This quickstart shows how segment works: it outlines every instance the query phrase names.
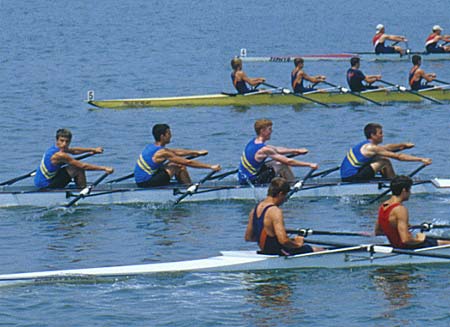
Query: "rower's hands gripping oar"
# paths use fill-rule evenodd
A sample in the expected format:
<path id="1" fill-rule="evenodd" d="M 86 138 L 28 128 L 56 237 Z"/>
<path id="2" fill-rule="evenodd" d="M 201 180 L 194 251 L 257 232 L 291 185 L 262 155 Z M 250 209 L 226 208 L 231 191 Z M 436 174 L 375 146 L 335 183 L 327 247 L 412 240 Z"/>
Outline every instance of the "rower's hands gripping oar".
<path id="1" fill-rule="evenodd" d="M 134 173 L 130 173 L 130 174 L 114 179 L 107 182 L 106 183 L 106 184 L 110 184 L 120 182 L 124 180 L 126 180 L 134 177 Z M 205 156 L 208 154 L 207 152 L 205 153 L 203 152 L 196 155 L 191 155 L 186 157 L 186 159 L 193 159 L 201 156 Z"/>
<path id="2" fill-rule="evenodd" d="M 28 173 L 11 179 L 0 183 L 0 186 L 11 185 L 17 182 L 36 175 L 36 170 L 33 170 Z M 73 159 L 77 160 L 81 160 L 87 158 L 96 154 L 97 153 L 92 152 L 79 156 Z"/>
<path id="3" fill-rule="evenodd" d="M 369 200 L 369 204 L 371 204 L 377 201 L 386 195 L 390 192 L 391 192 L 391 189 L 389 188 L 378 196 L 370 201 Z M 428 164 L 423 164 L 420 166 L 408 175 L 409 177 L 413 177 L 415 175 L 420 171 L 425 168 Z"/>
<path id="4" fill-rule="evenodd" d="M 297 192 L 303 187 L 306 180 L 310 178 L 313 173 L 318 167 L 312 167 L 302 180 L 300 180 L 294 184 L 294 185 L 287 195 L 286 196 L 284 202 L 288 201 L 291 196 Z"/>
<path id="5" fill-rule="evenodd" d="M 434 103 L 442 105 L 443 103 L 440 101 L 428 96 L 426 96 L 416 91 L 414 91 L 410 90 L 403 86 L 396 84 L 380 79 L 379 82 L 383 83 L 387 85 L 392 86 L 396 88 L 400 91 L 402 92 L 406 92 L 417 96 L 428 100 Z"/>
<path id="6" fill-rule="evenodd" d="M 329 85 L 329 86 L 337 88 L 340 91 L 345 94 L 350 94 L 354 96 L 365 100 L 375 104 L 379 106 L 383 106 L 383 104 L 381 103 L 364 96 L 358 93 L 354 92 L 347 88 L 325 81 L 322 81 L 322 83 Z"/>
<path id="7" fill-rule="evenodd" d="M 187 189 L 184 194 L 179 197 L 175 202 L 174 205 L 178 204 L 179 203 L 185 198 L 188 196 L 191 196 L 196 193 L 200 185 L 207 181 L 208 180 L 219 170 L 220 170 L 220 166 L 218 166 L 218 169 L 215 169 L 213 170 L 209 173 L 202 179 L 197 183 L 193 184 L 187 188 Z"/>
<path id="8" fill-rule="evenodd" d="M 428 232 L 432 230 L 433 229 L 441 229 L 450 228 L 450 224 L 436 224 L 429 222 L 424 222 L 419 225 L 415 225 L 409 226 L 409 229 L 418 229 L 422 232 Z"/>
<path id="9" fill-rule="evenodd" d="M 108 172 L 106 172 L 102 175 L 90 185 L 87 186 L 80 191 L 78 196 L 77 196 L 67 204 L 66 203 L 65 207 L 70 207 L 80 200 L 81 199 L 90 194 L 93 188 L 103 181 L 110 173 Z"/>
<path id="10" fill-rule="evenodd" d="M 329 105 L 327 104 L 311 98 L 298 93 L 295 93 L 288 89 L 269 84 L 264 82 L 265 83 L 260 83 L 262 84 L 269 87 L 280 90 L 282 94 L 291 94 L 294 96 L 296 96 L 304 99 L 311 102 L 327 107 L 329 107 Z"/>

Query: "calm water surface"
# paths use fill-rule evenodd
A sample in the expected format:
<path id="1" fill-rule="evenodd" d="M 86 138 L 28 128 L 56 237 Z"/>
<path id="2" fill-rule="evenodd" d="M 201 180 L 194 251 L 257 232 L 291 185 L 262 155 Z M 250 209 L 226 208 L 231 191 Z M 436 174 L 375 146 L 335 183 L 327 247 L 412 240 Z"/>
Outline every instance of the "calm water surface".
<path id="1" fill-rule="evenodd" d="M 172 126 L 174 146 L 207 149 L 211 152 L 204 160 L 211 163 L 220 162 L 225 169 L 235 168 L 244 145 L 253 134 L 252 126 L 255 119 L 266 117 L 274 121 L 273 143 L 310 148 L 310 153 L 303 159 L 317 162 L 326 169 L 340 162 L 348 146 L 362 139 L 362 127 L 371 120 L 384 125 L 386 142 L 413 141 L 417 146 L 408 153 L 433 158 L 433 164 L 422 172 L 422 176 L 449 177 L 449 105 L 421 104 L 378 107 L 372 105 L 326 109 L 312 105 L 298 108 L 273 106 L 246 108 L 182 108 L 123 110 L 90 110 L 84 102 L 87 90 L 94 89 L 98 98 L 146 97 L 214 93 L 231 90 L 229 61 L 244 46 L 250 55 L 278 55 L 370 50 L 370 40 L 378 23 L 385 24 L 388 33 L 408 35 L 411 49 L 420 50 L 431 26 L 438 24 L 450 30 L 448 2 L 430 0 L 425 7 L 420 1 L 381 1 L 370 3 L 355 1 L 316 2 L 290 1 L 279 4 L 268 1 L 225 2 L 207 1 L 16 1 L 2 0 L 0 27 L 3 44 L 0 87 L 2 91 L 0 130 L 0 178 L 5 180 L 33 169 L 48 146 L 53 143 L 55 129 L 65 126 L 74 132 L 73 146 L 104 146 L 105 154 L 91 158 L 94 163 L 115 166 L 117 177 L 130 173 L 139 152 L 151 139 L 150 130 L 153 123 L 166 122 Z M 0 288 L 0 326 L 61 326 L 61 316 L 65 326 L 295 326 L 300 324 L 314 326 L 448 326 L 450 322 L 448 296 L 450 289 L 448 265 L 428 267 L 408 267 L 348 270 L 317 270 L 257 273 L 164 275 L 114 280 L 100 280 L 90 283 L 60 283 Z M 29 208 L 0 209 L 0 253 L 1 273 L 172 261 L 217 255 L 220 250 L 248 250 L 256 247 L 243 241 L 246 217 L 254 201 L 186 203 L 173 209 L 170 205 L 80 206 L 70 211 Z M 284 206 L 288 226 L 318 228 L 330 230 L 372 230 L 377 208 L 356 198 L 293 200 Z M 424 221 L 449 222 L 450 199 L 444 195 L 413 196 L 408 204 L 413 224 Z M 245 69 L 250 75 L 266 77 L 270 83 L 287 86 L 292 64 L 246 64 Z M 382 73 L 386 80 L 405 84 L 410 63 L 362 63 L 365 73 Z M 343 84 L 348 63 L 308 63 L 305 69 L 312 74 L 325 74 L 332 83 Z M 450 80 L 450 62 L 423 62 L 424 70 L 437 72 L 443 80 Z M 417 163 L 398 163 L 398 172 L 408 173 L 417 167 Z M 205 171 L 192 171 L 193 179 L 201 178 Z M 343 238 L 343 242 L 364 242 L 368 240 Z"/>

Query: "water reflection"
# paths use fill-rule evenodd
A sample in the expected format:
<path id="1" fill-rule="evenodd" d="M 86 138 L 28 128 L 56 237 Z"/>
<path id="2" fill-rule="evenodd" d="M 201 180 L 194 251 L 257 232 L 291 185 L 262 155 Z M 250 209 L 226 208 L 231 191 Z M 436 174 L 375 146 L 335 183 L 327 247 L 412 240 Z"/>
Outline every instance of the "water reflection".
<path id="1" fill-rule="evenodd" d="M 410 289 L 410 285 L 419 277 L 413 275 L 414 271 L 413 267 L 398 268 L 387 267 L 385 268 L 379 268 L 371 273 L 371 277 L 377 290 L 382 291 L 385 299 L 389 302 L 390 305 L 388 310 L 383 316 L 391 317 L 395 316 L 396 311 L 410 306 L 411 299 L 415 296 L 414 292 Z"/>

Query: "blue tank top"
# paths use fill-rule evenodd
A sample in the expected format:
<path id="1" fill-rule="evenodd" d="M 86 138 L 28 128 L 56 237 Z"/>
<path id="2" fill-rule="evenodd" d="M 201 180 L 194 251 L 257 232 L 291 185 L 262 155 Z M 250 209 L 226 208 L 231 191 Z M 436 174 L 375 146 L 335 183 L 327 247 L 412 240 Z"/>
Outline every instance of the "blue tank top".
<path id="1" fill-rule="evenodd" d="M 370 141 L 366 140 L 359 143 L 349 150 L 346 156 L 341 164 L 340 169 L 341 178 L 347 178 L 355 175 L 363 165 L 371 161 L 372 158 L 364 156 L 361 152 L 361 147 L 366 144 L 370 143 Z"/>
<path id="2" fill-rule="evenodd" d="M 56 165 L 52 164 L 51 157 L 56 153 L 61 150 L 56 146 L 54 145 L 45 152 L 43 156 L 40 164 L 36 171 L 36 174 L 34 179 L 34 183 L 36 187 L 40 188 L 44 188 L 48 186 L 53 178 L 55 177 L 59 169 L 61 168 L 62 164 Z"/>
<path id="3" fill-rule="evenodd" d="M 235 74 L 234 70 L 231 74 L 231 76 L 232 82 L 235 88 L 238 92 L 239 94 L 243 94 L 251 92 L 251 91 L 248 87 L 245 81 L 241 80 L 241 81 L 236 82 Z"/>
<path id="4" fill-rule="evenodd" d="M 295 94 L 296 93 L 303 93 L 305 90 L 303 83 L 303 77 L 300 81 L 300 82 L 294 85 L 294 81 L 295 81 L 299 72 L 300 71 L 296 71 L 291 73 L 291 82 L 292 88 Z"/>
<path id="5" fill-rule="evenodd" d="M 268 209 L 276 205 L 269 205 L 264 208 L 259 217 L 257 214 L 257 209 L 259 204 L 255 206 L 253 216 L 252 222 L 253 232 L 253 238 L 256 239 L 260 248 L 262 253 L 267 254 L 281 254 L 283 248 L 279 242 L 278 242 L 277 238 L 272 236 L 268 236 L 264 230 L 264 221 L 265 215 Z"/>
<path id="6" fill-rule="evenodd" d="M 247 181 L 247 179 L 251 181 L 257 174 L 264 163 L 265 159 L 260 162 L 255 161 L 255 156 L 258 151 L 265 146 L 265 143 L 255 144 L 256 137 L 247 144 L 242 154 L 240 163 L 239 168 L 238 177 L 240 182 L 243 183 Z"/>
<path id="7" fill-rule="evenodd" d="M 134 172 L 135 182 L 137 183 L 141 183 L 149 180 L 152 176 L 164 163 L 155 163 L 152 159 L 155 153 L 159 150 L 163 148 L 163 146 L 157 146 L 153 144 L 148 144 L 145 148 L 139 157 L 135 166 Z"/>
<path id="8" fill-rule="evenodd" d="M 360 92 L 366 89 L 362 82 L 365 80 L 365 76 L 362 72 L 361 70 L 350 68 L 347 72 L 347 81 L 350 88 L 353 92 Z"/>
<path id="9" fill-rule="evenodd" d="M 414 75 L 418 68 L 419 67 L 414 67 L 410 70 L 409 75 L 409 84 L 411 88 L 411 90 L 415 90 L 416 91 L 421 89 L 422 87 L 422 77 L 418 80 L 417 81 L 413 81 L 413 79 Z"/>

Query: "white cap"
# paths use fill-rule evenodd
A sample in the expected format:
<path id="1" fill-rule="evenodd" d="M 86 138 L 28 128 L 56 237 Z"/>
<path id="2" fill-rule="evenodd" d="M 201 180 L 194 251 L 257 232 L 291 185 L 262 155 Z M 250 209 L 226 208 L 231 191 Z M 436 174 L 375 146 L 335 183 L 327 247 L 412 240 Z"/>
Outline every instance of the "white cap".
<path id="1" fill-rule="evenodd" d="M 443 29 L 438 25 L 434 25 L 432 29 L 432 31 L 434 31 L 438 30 L 443 31 Z"/>
<path id="2" fill-rule="evenodd" d="M 376 26 L 376 30 L 377 32 L 384 28 L 384 25 L 383 24 L 379 24 Z"/>

